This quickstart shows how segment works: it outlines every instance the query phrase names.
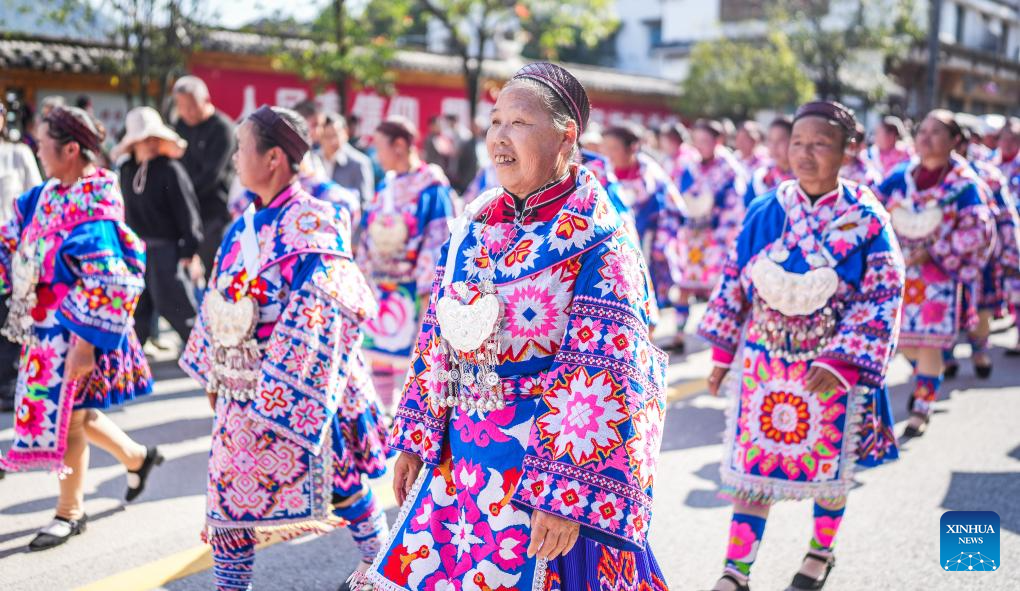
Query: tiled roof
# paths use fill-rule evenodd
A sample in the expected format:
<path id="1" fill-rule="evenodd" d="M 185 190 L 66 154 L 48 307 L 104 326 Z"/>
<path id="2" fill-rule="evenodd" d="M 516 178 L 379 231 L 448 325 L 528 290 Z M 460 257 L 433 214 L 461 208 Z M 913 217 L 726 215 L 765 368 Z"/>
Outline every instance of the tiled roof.
<path id="1" fill-rule="evenodd" d="M 577 64 L 563 64 L 590 90 L 644 94 L 672 97 L 679 95 L 679 87 L 675 82 L 655 77 L 626 74 L 613 69 Z M 297 50 L 304 50 L 315 45 L 311 40 L 296 38 L 285 38 L 237 31 L 215 30 L 210 32 L 202 39 L 201 48 L 206 50 L 233 53 L 258 54 L 276 51 L 282 47 Z M 416 51 L 398 50 L 394 66 L 413 71 L 447 74 L 459 74 L 461 70 L 460 59 L 455 56 Z M 486 60 L 483 65 L 483 76 L 498 79 L 508 79 L 526 62 L 521 60 Z"/>
<path id="2" fill-rule="evenodd" d="M 50 39 L 42 37 L 0 38 L 0 69 L 27 69 L 53 72 L 102 73 L 112 71 L 111 64 L 126 58 L 124 51 L 114 46 L 60 39 Z M 668 97 L 679 96 L 679 87 L 675 82 L 655 77 L 626 74 L 612 69 L 578 64 L 564 64 L 589 90 Z M 303 50 L 316 44 L 307 39 L 277 37 L 229 30 L 213 30 L 205 34 L 198 45 L 200 50 L 242 54 L 268 54 L 283 48 Z M 401 50 L 396 53 L 394 66 L 413 71 L 456 75 L 461 72 L 460 60 L 455 56 L 417 51 Z M 487 60 L 483 65 L 483 76 L 496 79 L 507 79 L 526 62 L 519 60 Z"/>
<path id="3" fill-rule="evenodd" d="M 41 37 L 0 37 L 0 69 L 26 69 L 47 72 L 90 73 L 106 73 L 114 71 L 112 64 L 125 59 L 125 51 L 109 45 Z"/>

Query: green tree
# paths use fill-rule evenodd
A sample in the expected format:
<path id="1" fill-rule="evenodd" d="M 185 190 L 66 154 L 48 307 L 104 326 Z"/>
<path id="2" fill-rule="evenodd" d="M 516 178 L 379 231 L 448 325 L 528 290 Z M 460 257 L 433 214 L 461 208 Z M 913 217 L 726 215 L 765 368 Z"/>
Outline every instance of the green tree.
<path id="1" fill-rule="evenodd" d="M 303 39 L 296 42 L 282 42 L 275 56 L 276 67 L 296 73 L 320 89 L 332 82 L 338 92 L 341 113 L 347 113 L 350 107 L 349 88 L 371 87 L 385 94 L 392 92 L 394 75 L 389 66 L 396 53 L 398 39 L 414 22 L 409 13 L 409 4 L 399 0 L 370 0 L 362 10 L 353 13 L 346 0 L 333 0 L 310 25 L 300 26 L 289 20 L 278 21 L 277 26 L 285 33 L 299 33 Z M 272 31 L 272 24 L 264 24 L 259 28 Z"/>
<path id="2" fill-rule="evenodd" d="M 770 16 L 771 25 L 788 33 L 791 47 L 802 65 L 809 70 L 815 82 L 819 98 L 841 100 L 850 93 L 870 103 L 881 99 L 885 89 L 881 84 L 865 85 L 848 79 L 847 68 L 865 52 L 878 56 L 878 68 L 893 66 L 909 47 L 923 38 L 923 18 L 918 18 L 921 7 L 917 0 L 857 0 L 841 3 L 840 12 L 836 13 L 829 0 L 779 0 Z"/>
<path id="3" fill-rule="evenodd" d="M 810 99 L 814 92 L 814 85 L 799 63 L 784 34 L 778 31 L 770 33 L 764 41 L 741 41 L 723 40 L 699 43 L 691 50 L 689 74 L 682 84 L 681 110 L 691 115 L 745 119 L 762 109 L 789 108 Z"/>
<path id="4" fill-rule="evenodd" d="M 171 86 L 175 79 L 185 73 L 187 54 L 193 50 L 205 27 L 214 14 L 202 0 L 38 0 L 29 8 L 22 2 L 22 10 L 31 10 L 49 22 L 75 25 L 78 30 L 101 31 L 126 53 L 127 59 L 104 65 L 122 80 L 128 105 L 155 105 L 166 113 L 169 109 Z"/>
<path id="5" fill-rule="evenodd" d="M 480 88 L 483 59 L 495 39 L 501 39 L 509 47 L 518 46 L 520 50 L 528 39 L 532 40 L 537 53 L 547 59 L 558 59 L 560 51 L 581 44 L 591 48 L 615 31 L 618 21 L 609 15 L 612 5 L 610 0 L 463 0 L 411 0 L 413 5 L 437 21 L 448 34 L 450 50 L 460 58 L 471 119 L 475 117 Z"/>

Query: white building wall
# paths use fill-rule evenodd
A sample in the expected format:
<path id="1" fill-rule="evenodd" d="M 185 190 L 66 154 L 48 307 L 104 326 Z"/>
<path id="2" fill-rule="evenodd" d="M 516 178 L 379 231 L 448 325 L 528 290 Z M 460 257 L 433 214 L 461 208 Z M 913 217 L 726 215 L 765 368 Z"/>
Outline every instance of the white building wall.
<path id="1" fill-rule="evenodd" d="M 617 17 L 620 21 L 620 28 L 616 38 L 617 67 L 625 71 L 638 74 L 659 75 L 661 70 L 661 61 L 655 54 L 652 44 L 649 22 L 663 19 L 663 0 L 617 0 L 615 7 Z"/>

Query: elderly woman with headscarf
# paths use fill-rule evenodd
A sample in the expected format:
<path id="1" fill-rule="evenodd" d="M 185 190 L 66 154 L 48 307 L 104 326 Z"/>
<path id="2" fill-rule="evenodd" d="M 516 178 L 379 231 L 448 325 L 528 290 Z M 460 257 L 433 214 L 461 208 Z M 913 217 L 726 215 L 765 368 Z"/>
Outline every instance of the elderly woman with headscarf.
<path id="1" fill-rule="evenodd" d="M 726 375 L 733 402 L 727 416 L 722 469 L 723 494 L 734 502 L 724 573 L 714 588 L 719 591 L 746 590 L 771 505 L 785 499 L 814 499 L 814 533 L 806 556 L 790 587 L 795 590 L 821 589 L 834 563 L 833 547 L 856 468 L 875 465 L 898 457 L 885 379 L 887 367 L 896 345 L 904 269 L 886 212 L 866 186 L 841 182 L 838 176 L 847 144 L 855 139 L 854 115 L 839 103 L 817 102 L 804 105 L 797 112 L 790 143 L 790 158 L 795 178 L 753 202 L 698 332 L 713 345 L 714 368 L 709 378 L 709 390 L 716 395 Z"/>
<path id="2" fill-rule="evenodd" d="M 910 403 L 911 413 L 905 435 L 914 436 L 923 434 L 928 425 L 943 377 L 943 351 L 955 343 L 960 330 L 965 324 L 962 305 L 963 291 L 980 280 L 982 270 L 995 246 L 995 223 L 979 178 L 967 161 L 952 152 L 964 134 L 951 112 L 939 109 L 928 114 L 918 129 L 916 143 L 918 159 L 890 175 L 877 189 L 893 219 L 893 227 L 906 259 L 906 280 L 902 314 L 903 324 L 899 350 L 915 365 L 915 387 Z"/>
<path id="3" fill-rule="evenodd" d="M 86 530 L 87 517 L 84 511 L 84 479 L 89 463 L 89 443 L 94 443 L 117 458 L 129 470 L 126 500 L 131 501 L 142 492 L 151 469 L 164 459 L 155 447 L 147 448 L 131 439 L 101 411 L 151 392 L 151 373 L 132 327 L 132 315 L 144 285 L 145 258 L 144 245 L 124 223 L 124 204 L 115 174 L 95 165 L 105 133 L 101 124 L 83 110 L 67 107 L 54 107 L 39 127 L 39 156 L 49 180 L 16 199 L 14 218 L 0 229 L 0 292 L 10 300 L 10 311 L 2 334 L 22 345 L 14 440 L 6 461 L 0 463 L 7 471 L 40 467 L 62 471 L 55 519 L 30 542 L 29 550 L 41 550 L 59 545 Z"/>
<path id="4" fill-rule="evenodd" d="M 479 197 L 455 223 L 450 243 L 445 247 L 390 441 L 399 451 L 394 486 L 401 508 L 389 540 L 370 570 L 370 585 L 389 590 L 588 589 L 632 585 L 652 589 L 666 588 L 646 541 L 664 411 L 665 355 L 650 342 L 648 324 L 654 301 L 640 250 L 596 177 L 572 159 L 591 108 L 583 87 L 568 71 L 549 63 L 524 66 L 502 90 L 491 114 L 487 145 L 501 185 Z"/>
<path id="5" fill-rule="evenodd" d="M 206 389 L 215 414 L 208 474 L 205 539 L 212 545 L 217 589 L 250 589 L 256 541 L 275 532 L 288 535 L 348 524 L 361 555 L 363 571 L 378 550 L 387 519 L 362 479 L 385 473 L 385 433 L 361 347 L 363 322 L 376 312 L 370 288 L 352 259 L 350 218 L 346 208 L 312 197 L 300 187 L 298 168 L 310 145 L 305 120 L 289 109 L 264 106 L 250 115 L 237 130 L 238 150 L 234 158 L 240 181 L 259 197 L 225 235 L 198 320 L 179 364 Z"/>

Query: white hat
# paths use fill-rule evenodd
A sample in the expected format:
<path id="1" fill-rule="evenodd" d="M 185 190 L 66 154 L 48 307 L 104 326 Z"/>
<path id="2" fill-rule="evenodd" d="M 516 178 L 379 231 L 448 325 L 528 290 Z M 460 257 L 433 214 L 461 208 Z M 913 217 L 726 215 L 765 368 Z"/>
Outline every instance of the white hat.
<path id="1" fill-rule="evenodd" d="M 164 123 L 159 113 L 153 108 L 146 106 L 140 106 L 129 111 L 126 117 L 126 131 L 123 138 L 113 151 L 113 155 L 125 154 L 129 152 L 134 144 L 153 137 L 163 140 L 172 144 L 182 152 L 187 146 L 187 142 L 180 137 L 175 131 Z"/>
<path id="2" fill-rule="evenodd" d="M 986 135 L 996 134 L 1000 132 L 1006 123 L 1006 120 L 1004 116 L 997 114 L 989 114 L 982 117 L 981 134 Z"/>

